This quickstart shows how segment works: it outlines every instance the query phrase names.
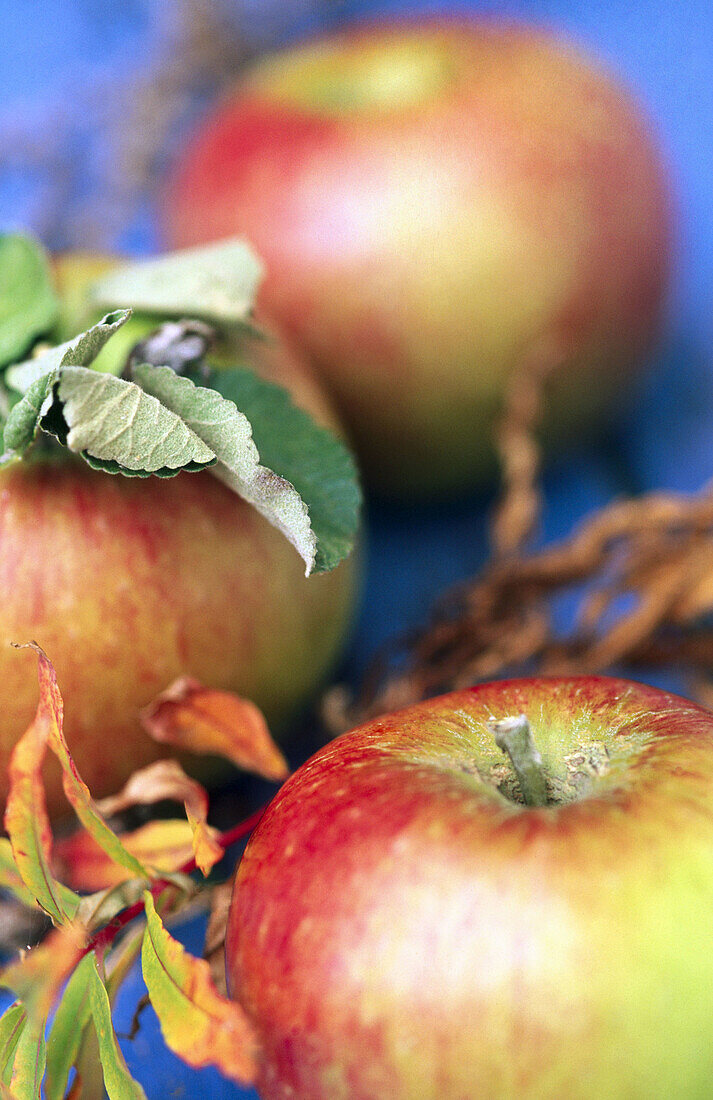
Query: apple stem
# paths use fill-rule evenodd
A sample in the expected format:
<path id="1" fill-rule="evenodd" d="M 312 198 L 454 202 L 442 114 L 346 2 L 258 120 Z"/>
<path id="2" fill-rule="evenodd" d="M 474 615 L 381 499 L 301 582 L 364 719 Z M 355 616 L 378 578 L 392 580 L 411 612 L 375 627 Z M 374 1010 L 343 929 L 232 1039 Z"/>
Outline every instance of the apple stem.
<path id="1" fill-rule="evenodd" d="M 509 756 L 518 781 L 525 805 L 539 808 L 548 804 L 546 777 L 541 756 L 534 742 L 529 721 L 525 714 L 488 722 L 488 729 L 493 735 L 497 746 Z"/>

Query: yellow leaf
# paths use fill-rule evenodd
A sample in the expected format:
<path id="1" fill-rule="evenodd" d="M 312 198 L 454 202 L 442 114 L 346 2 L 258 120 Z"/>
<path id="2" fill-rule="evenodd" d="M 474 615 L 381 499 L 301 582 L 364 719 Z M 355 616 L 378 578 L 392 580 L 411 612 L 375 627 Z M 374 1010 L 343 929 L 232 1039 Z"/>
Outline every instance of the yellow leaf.
<path id="1" fill-rule="evenodd" d="M 225 1075 L 242 1084 L 250 1084 L 256 1079 L 258 1046 L 254 1032 L 243 1010 L 235 1003 L 219 995 L 212 982 L 208 962 L 192 957 L 165 929 L 156 911 L 151 895 L 147 891 L 144 896 L 147 920 L 142 949 L 142 970 L 152 1005 L 158 1017 L 166 1045 L 194 1068 L 213 1064 Z"/>

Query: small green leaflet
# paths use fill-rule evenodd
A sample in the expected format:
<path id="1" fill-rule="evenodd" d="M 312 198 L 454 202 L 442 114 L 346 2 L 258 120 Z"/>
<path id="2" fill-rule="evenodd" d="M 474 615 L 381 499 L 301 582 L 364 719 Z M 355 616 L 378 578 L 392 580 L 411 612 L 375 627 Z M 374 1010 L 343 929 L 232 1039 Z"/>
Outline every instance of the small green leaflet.
<path id="1" fill-rule="evenodd" d="M 260 261 L 246 242 L 239 239 L 231 239 L 214 244 L 172 253 L 158 258 L 130 264 L 114 270 L 96 283 L 92 289 L 92 299 L 98 308 L 110 309 L 129 304 L 138 311 L 168 316 L 197 318 L 222 327 L 244 326 L 248 324 L 263 271 Z"/>
<path id="2" fill-rule="evenodd" d="M 33 441 L 38 431 L 42 411 L 52 387 L 53 375 L 49 373 L 34 381 L 23 396 L 13 407 L 8 416 L 3 433 L 4 450 L 0 457 L 0 467 L 16 458 L 20 457 Z"/>
<path id="3" fill-rule="evenodd" d="M 16 1050 L 23 1029 L 26 1023 L 27 1015 L 25 1008 L 21 1003 L 16 1002 L 5 1011 L 0 1020 L 0 1080 L 4 1085 L 9 1086 L 12 1075 Z"/>
<path id="4" fill-rule="evenodd" d="M 52 1023 L 47 1042 L 46 1078 L 44 1083 L 46 1100 L 63 1100 L 70 1071 L 78 1056 L 85 1029 L 91 1018 L 91 971 L 95 964 L 93 953 L 88 953 L 78 964 L 68 982 Z"/>
<path id="5" fill-rule="evenodd" d="M 98 1041 L 105 1085 L 109 1100 L 146 1100 L 146 1096 L 140 1084 L 132 1078 L 116 1039 L 111 1018 L 111 1007 L 107 991 L 98 972 L 94 955 L 87 956 L 91 959 L 91 965 L 88 969 L 89 988 L 92 1014 Z"/>
<path id="6" fill-rule="evenodd" d="M 10 1091 L 15 1100 L 41 1100 L 41 1085 L 44 1074 L 46 1058 L 46 1046 L 44 1032 L 45 1021 L 28 1018 L 21 1032 L 16 1049 L 14 1066 L 10 1084 Z"/>
<path id="7" fill-rule="evenodd" d="M 38 907 L 35 897 L 26 887 L 18 871 L 12 852 L 10 841 L 5 837 L 0 837 L 0 887 L 11 892 L 23 905 L 33 908 Z"/>
<path id="8" fill-rule="evenodd" d="M 39 337 L 50 331 L 58 315 L 59 305 L 53 289 L 46 255 L 40 245 L 29 237 L 12 234 L 0 235 L 0 368 L 26 354 Z"/>
<path id="9" fill-rule="evenodd" d="M 12 366 L 5 372 L 5 382 L 23 396 L 13 407 L 8 415 L 3 434 L 4 452 L 0 457 L 0 466 L 22 455 L 34 440 L 40 425 L 41 417 L 51 403 L 51 391 L 61 369 L 69 365 L 82 366 L 91 363 L 110 338 L 131 317 L 131 310 L 118 310 L 106 316 L 90 329 L 64 344 L 52 348 L 33 359 Z"/>
<path id="10" fill-rule="evenodd" d="M 317 536 L 315 572 L 329 571 L 352 550 L 358 526 L 361 503 L 361 493 L 356 465 L 347 447 L 329 431 L 318 426 L 307 413 L 295 406 L 286 390 L 260 378 L 245 367 L 212 371 L 207 384 L 235 404 L 248 418 L 262 462 L 288 480 L 308 505 L 312 527 Z"/>

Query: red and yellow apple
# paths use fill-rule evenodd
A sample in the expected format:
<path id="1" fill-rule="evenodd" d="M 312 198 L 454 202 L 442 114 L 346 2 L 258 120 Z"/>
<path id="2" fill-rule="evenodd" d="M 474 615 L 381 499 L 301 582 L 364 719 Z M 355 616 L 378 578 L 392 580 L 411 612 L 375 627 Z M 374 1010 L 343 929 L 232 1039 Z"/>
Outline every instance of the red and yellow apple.
<path id="1" fill-rule="evenodd" d="M 564 1098 L 571 1100 L 662 1100 L 708 1096 L 713 1073 L 713 715 L 682 698 L 621 679 L 579 677 L 503 681 L 456 692 L 377 719 L 328 745 L 291 776 L 267 809 L 238 868 L 228 928 L 227 965 L 230 989 L 249 1015 L 262 1050 L 259 1090 L 264 1100 L 439 1100 Z M 525 714 L 544 768 L 547 802 L 535 807 L 521 803 L 519 781 L 493 738 L 492 723 Z"/>
<path id="2" fill-rule="evenodd" d="M 207 119 L 177 160 L 163 208 L 169 242 L 180 247 L 242 232 L 253 242 L 268 269 L 260 300 L 310 356 L 335 398 L 373 486 L 387 493 L 442 493 L 482 482 L 494 472 L 493 425 L 509 379 L 518 369 L 545 368 L 555 373 L 547 435 L 580 433 L 606 413 L 649 348 L 659 325 L 669 259 L 668 182 L 648 124 L 637 104 L 598 64 L 550 34 L 515 24 L 442 18 L 358 26 L 261 60 Z"/>
<path id="3" fill-rule="evenodd" d="M 138 711 L 180 675 L 188 674 L 210 686 L 232 690 L 255 700 L 278 731 L 318 686 L 335 659 L 345 638 L 355 596 L 355 567 L 347 561 L 330 574 L 305 579 L 303 562 L 281 533 L 209 473 L 183 473 L 174 478 L 126 478 L 95 471 L 73 456 L 39 449 L 29 459 L 0 471 L 0 683 L 0 805 L 7 794 L 7 766 L 12 746 L 30 722 L 38 702 L 34 653 L 12 649 L 10 643 L 36 640 L 53 660 L 66 702 L 66 736 L 80 772 L 96 797 L 116 791 L 131 772 L 162 753 L 139 724 Z M 284 342 L 256 340 L 243 348 L 245 358 L 258 372 L 290 389 L 295 400 L 323 423 L 336 424 L 325 397 L 299 359 Z M 69 257 L 62 262 L 59 286 L 97 273 L 92 260 Z M 57 768 L 50 775 L 48 798 L 53 813 L 64 808 Z"/>

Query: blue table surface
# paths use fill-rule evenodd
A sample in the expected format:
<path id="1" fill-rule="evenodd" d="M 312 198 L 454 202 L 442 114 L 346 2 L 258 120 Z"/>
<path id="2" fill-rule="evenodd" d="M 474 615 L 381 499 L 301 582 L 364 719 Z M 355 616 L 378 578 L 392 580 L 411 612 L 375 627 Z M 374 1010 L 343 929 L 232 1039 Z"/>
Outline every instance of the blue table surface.
<path id="1" fill-rule="evenodd" d="M 621 492 L 663 488 L 694 491 L 709 479 L 713 465 L 713 360 L 712 356 L 713 170 L 710 143 L 713 127 L 713 9 L 707 0 L 682 0 L 678 5 L 660 0 L 513 0 L 458 5 L 459 10 L 496 13 L 552 25 L 598 54 L 633 87 L 653 118 L 669 161 L 677 205 L 677 253 L 666 332 L 648 373 L 635 384 L 607 446 L 575 450 L 552 461 L 545 474 L 546 501 L 540 537 L 544 541 L 565 535 L 576 521 Z M 99 80 L 130 81 L 139 59 L 151 50 L 159 5 L 151 0 L 44 0 L 0 0 L 2 35 L 0 75 L 0 133 L 40 127 L 60 103 L 66 112 Z M 368 545 L 364 600 L 343 672 L 354 683 L 378 644 L 421 621 L 437 592 L 476 571 L 487 557 L 487 515 L 493 499 L 479 497 L 428 508 L 399 509 L 370 503 L 367 513 Z M 151 1100 L 182 1096 L 256 1098 L 256 1092 L 237 1088 L 212 1070 L 191 1071 L 165 1049 L 153 1012 L 145 1011 L 137 1038 L 121 1042 L 130 1067 Z M 317 5 L 304 0 L 281 6 L 278 0 L 234 0 L 232 7 L 250 13 L 257 41 L 298 36 L 320 27 Z M 0 165 L 0 228 L 39 227 L 33 177 L 18 157 Z M 330 25 L 376 13 L 446 9 L 447 4 L 338 0 L 328 5 Z M 156 245 L 150 204 L 142 208 L 116 245 L 142 252 Z M 116 1015 L 117 1029 L 126 1030 L 143 988 L 137 971 L 122 990 Z M 205 921 L 193 920 L 179 931 L 190 950 L 200 954 Z M 101 136 L 91 133 L 91 119 L 83 119 L 81 133 L 101 149 Z M 560 611 L 565 619 L 571 607 L 565 600 Z"/>

